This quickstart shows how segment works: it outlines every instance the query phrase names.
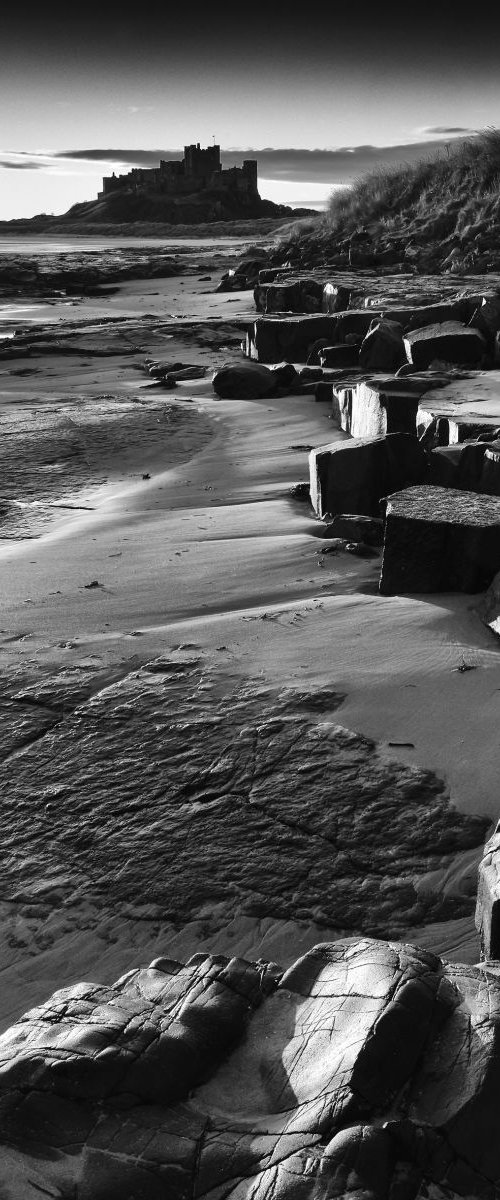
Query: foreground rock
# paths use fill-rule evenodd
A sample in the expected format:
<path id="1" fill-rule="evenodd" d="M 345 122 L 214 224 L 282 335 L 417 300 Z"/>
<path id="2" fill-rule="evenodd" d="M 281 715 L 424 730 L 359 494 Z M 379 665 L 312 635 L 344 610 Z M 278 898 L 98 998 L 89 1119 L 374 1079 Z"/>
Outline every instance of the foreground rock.
<path id="1" fill-rule="evenodd" d="M 389 497 L 387 502 L 383 560 L 379 591 L 385 594 L 410 593 L 427 593 L 441 591 L 479 592 L 488 587 L 500 566 L 500 499 L 451 489 L 424 486 L 411 488 Z"/>
<path id="2" fill-rule="evenodd" d="M 394 490 L 424 481 L 427 473 L 427 461 L 425 453 L 416 438 L 404 433 L 394 433 L 385 437 L 352 439 L 323 446 L 311 451 L 309 457 L 311 502 L 318 516 L 324 517 L 328 514 L 360 514 L 379 517 L 381 499 Z"/>
<path id="3" fill-rule="evenodd" d="M 496 962 L 473 967 L 452 966 L 413 946 L 365 940 L 318 945 L 284 974 L 276 965 L 198 954 L 185 965 L 162 958 L 125 976 L 112 987 L 84 984 L 57 993 L 43 1006 L 30 1012 L 0 1039 L 0 1131 L 4 1196 L 38 1200 L 40 1194 L 82 1200 L 188 1200 L 192 1197 L 315 1200 L 319 1197 L 385 1200 L 425 1197 L 495 1199 L 500 1171 L 500 1143 L 495 1131 L 500 1068 L 496 1048 L 500 991 L 500 969 Z"/>

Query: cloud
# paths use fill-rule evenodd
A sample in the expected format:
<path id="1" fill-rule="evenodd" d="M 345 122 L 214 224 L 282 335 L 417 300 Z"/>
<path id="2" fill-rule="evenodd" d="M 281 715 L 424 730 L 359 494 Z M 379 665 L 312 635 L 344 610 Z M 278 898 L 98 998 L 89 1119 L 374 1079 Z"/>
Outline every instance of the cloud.
<path id="1" fill-rule="evenodd" d="M 423 131 L 419 140 L 390 146 L 360 145 L 329 149 L 279 148 L 267 147 L 263 149 L 241 148 L 221 151 L 223 167 L 239 166 L 244 158 L 257 158 L 260 180 L 316 183 L 331 186 L 348 184 L 367 172 L 404 163 L 413 163 L 429 157 L 434 157 L 448 145 L 446 134 L 457 139 L 476 132 L 458 127 L 435 126 Z M 114 170 L 121 174 L 134 166 L 146 168 L 157 166 L 161 159 L 182 159 L 184 150 L 177 148 L 158 148 L 146 149 L 110 147 L 99 148 L 69 149 L 50 153 L 4 152 L 5 158 L 0 164 L 10 168 L 60 170 L 66 164 L 80 164 L 84 174 L 86 165 L 94 176 L 99 164 L 104 175 Z"/>
<path id="2" fill-rule="evenodd" d="M 436 135 L 443 136 L 449 135 L 450 136 L 473 136 L 479 132 L 475 129 L 464 127 L 440 126 L 431 126 L 427 127 L 423 127 L 418 130 L 418 134 L 432 136 Z"/>
<path id="3" fill-rule="evenodd" d="M 38 170 L 43 168 L 41 163 L 29 161 L 24 162 L 22 161 L 13 161 L 6 159 L 0 159 L 0 167 L 5 169 L 20 170 Z"/>

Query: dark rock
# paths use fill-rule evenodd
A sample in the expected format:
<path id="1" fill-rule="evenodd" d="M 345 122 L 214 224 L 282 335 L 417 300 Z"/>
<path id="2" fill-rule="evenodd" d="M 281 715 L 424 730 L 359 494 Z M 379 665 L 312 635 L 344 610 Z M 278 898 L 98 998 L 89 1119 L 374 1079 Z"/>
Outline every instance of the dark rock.
<path id="1" fill-rule="evenodd" d="M 470 326 L 478 329 L 485 337 L 488 343 L 493 344 L 494 342 L 496 333 L 500 330 L 500 295 L 484 296 L 479 305 L 472 315 L 469 322 Z"/>
<path id="2" fill-rule="evenodd" d="M 477 490 L 490 495 L 500 496 L 500 442 L 493 442 L 489 444 L 483 443 L 483 447 L 486 446 L 482 463 L 482 471 L 478 488 Z"/>
<path id="3" fill-rule="evenodd" d="M 319 352 L 319 359 L 322 366 L 330 368 L 341 369 L 353 367 L 357 367 L 359 360 L 359 350 L 357 346 L 343 345 L 335 345 L 333 346 L 325 346 Z"/>
<path id="4" fill-rule="evenodd" d="M 424 481 L 427 473 L 426 455 L 416 438 L 406 434 L 398 433 L 372 439 L 352 439 L 317 448 L 309 455 L 311 501 L 318 516 L 333 515 L 346 513 L 379 516 L 381 499 L 395 489 Z"/>
<path id="5" fill-rule="evenodd" d="M 252 332 L 247 334 L 246 353 L 248 357 L 263 363 L 278 363 L 284 360 L 291 362 L 306 362 L 313 344 L 320 338 L 325 337 L 330 342 L 334 341 L 336 320 L 335 316 L 318 315 L 304 316 L 293 315 L 285 317 L 261 317 L 255 321 Z"/>
<path id="6" fill-rule="evenodd" d="M 436 486 L 453 488 L 465 491 L 485 492 L 489 489 L 482 486 L 483 463 L 485 454 L 485 443 L 475 443 L 458 443 L 451 446 L 438 446 L 430 451 L 429 464 L 429 483 Z"/>
<path id="7" fill-rule="evenodd" d="M 484 596 L 478 605 L 477 610 L 480 617 L 484 624 L 488 626 L 497 636 L 500 636 L 500 573 L 497 573 L 494 577 Z"/>
<path id="8" fill-rule="evenodd" d="M 363 516 L 358 514 L 337 514 L 332 521 L 327 523 L 320 536 L 327 538 L 343 538 L 349 541 L 362 542 L 369 546 L 379 546 L 383 545 L 384 532 L 383 521 L 379 518 Z"/>
<path id="9" fill-rule="evenodd" d="M 433 361 L 438 359 L 443 362 L 478 365 L 483 360 L 486 350 L 486 342 L 479 330 L 470 328 L 458 322 L 449 321 L 445 323 L 427 326 L 406 333 L 404 341 L 409 362 L 419 369 L 426 369 Z"/>
<path id="10" fill-rule="evenodd" d="M 312 313 L 321 311 L 321 304 L 323 285 L 314 278 L 300 278 L 266 284 L 258 284 L 255 290 L 255 301 L 258 311 L 265 313 L 293 312 L 298 313 Z"/>
<path id="11" fill-rule="evenodd" d="M 307 366 L 315 366 L 319 364 L 320 360 L 320 353 L 328 344 L 328 338 L 319 338 L 310 348 L 309 354 L 307 360 Z"/>
<path id="12" fill-rule="evenodd" d="M 383 318 L 368 331 L 361 346 L 359 356 L 360 367 L 375 372 L 394 372 L 407 361 L 403 338 L 402 326 L 395 321 Z"/>
<path id="13" fill-rule="evenodd" d="M 477 592 L 487 588 L 500 566 L 500 499 L 457 490 L 417 485 L 387 498 L 383 562 L 379 589 L 383 594 L 440 592 L 444 591 Z"/>
<path id="14" fill-rule="evenodd" d="M 315 398 L 317 402 L 325 402 L 331 404 L 333 397 L 333 384 L 327 381 L 319 381 L 315 387 Z"/>
<path id="15" fill-rule="evenodd" d="M 223 399 L 254 399 L 274 395 L 279 385 L 279 376 L 261 363 L 249 362 L 225 364 L 215 372 L 212 378 L 212 386 L 217 395 Z"/>
<path id="16" fill-rule="evenodd" d="M 500 1169 L 500 1143 L 495 1134 L 499 1068 L 496 1050 L 500 988 L 498 963 L 461 967 L 415 946 L 366 939 L 319 944 L 285 972 L 275 965 L 199 953 L 184 964 L 160 957 L 145 969 L 131 971 L 112 986 L 85 983 L 62 991 L 20 1020 L 0 1041 L 2 1102 L 0 1119 L 8 1195 L 31 1200 L 40 1195 L 81 1196 L 83 1200 L 166 1200 L 251 1194 L 257 1200 L 312 1200 L 323 1195 L 331 1200 L 412 1200 L 424 1196 L 457 1200 L 494 1200 Z"/>

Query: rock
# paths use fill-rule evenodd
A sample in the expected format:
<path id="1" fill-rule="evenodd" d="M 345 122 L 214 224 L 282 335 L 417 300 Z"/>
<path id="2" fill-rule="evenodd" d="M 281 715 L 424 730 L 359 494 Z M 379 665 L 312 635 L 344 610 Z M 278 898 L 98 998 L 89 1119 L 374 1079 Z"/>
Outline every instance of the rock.
<path id="1" fill-rule="evenodd" d="M 278 386 L 278 377 L 267 367 L 262 364 L 253 362 L 226 363 L 215 372 L 212 378 L 212 386 L 217 395 L 223 399 L 254 399 L 274 395 Z"/>
<path id="2" fill-rule="evenodd" d="M 429 484 L 437 486 L 454 488 L 459 490 L 481 492 L 488 491 L 481 484 L 485 451 L 485 443 L 458 443 L 451 446 L 438 446 L 429 453 Z"/>
<path id="3" fill-rule="evenodd" d="M 292 312 L 297 313 L 312 313 L 321 311 L 321 303 L 323 291 L 323 285 L 314 278 L 300 278 L 265 284 L 260 283 L 256 286 L 254 296 L 257 309 L 261 312 L 266 313 Z"/>
<path id="4" fill-rule="evenodd" d="M 427 467 L 426 456 L 417 439 L 406 434 L 397 434 L 371 439 L 353 439 L 343 442 L 336 442 L 313 450 L 309 455 L 311 502 L 318 516 L 324 518 L 326 514 L 336 515 L 345 513 L 379 516 L 380 500 L 396 488 L 423 481 L 426 477 Z"/>
<path id="5" fill-rule="evenodd" d="M 379 372 L 394 372 L 407 361 L 403 338 L 402 326 L 394 320 L 382 318 L 366 335 L 360 349 L 359 356 L 359 362 L 361 367 L 370 371 Z"/>
<path id="6" fill-rule="evenodd" d="M 324 402 L 332 404 L 333 394 L 333 384 L 327 381 L 322 380 L 316 384 L 314 394 L 317 402 Z"/>
<path id="7" fill-rule="evenodd" d="M 315 341 L 310 348 L 306 365 L 311 366 L 319 365 L 320 359 L 320 351 L 324 349 L 328 344 L 328 338 L 320 338 Z"/>
<path id="8" fill-rule="evenodd" d="M 335 313 L 347 310 L 349 306 L 351 295 L 350 289 L 344 286 L 328 283 L 323 287 L 322 298 L 322 311 L 326 313 Z"/>
<path id="9" fill-rule="evenodd" d="M 368 332 L 374 320 L 382 317 L 382 310 L 370 309 L 349 309 L 348 311 L 338 313 L 335 325 L 335 335 L 331 343 L 339 343 L 352 344 L 351 338 L 356 338 L 359 346 Z"/>
<path id="10" fill-rule="evenodd" d="M 477 297 L 462 296 L 453 300 L 445 300 L 430 304 L 414 307 L 412 314 L 409 319 L 407 329 L 414 330 L 431 325 L 452 322 L 467 323 L 470 319 L 477 306 Z"/>
<path id="11" fill-rule="evenodd" d="M 410 382 L 399 382 L 391 378 L 376 380 L 363 380 L 359 382 L 334 385 L 334 419 L 337 418 L 341 428 L 354 437 L 375 437 L 389 433 L 403 432 L 415 435 L 417 428 L 417 416 L 423 385 Z"/>
<path id="12" fill-rule="evenodd" d="M 476 925 L 481 938 L 481 946 L 484 957 L 498 960 L 500 956 L 500 829 L 498 825 L 493 835 L 486 843 L 479 868 L 476 913 Z M 497 575 L 486 595 L 484 603 L 480 611 L 483 621 L 499 634 L 500 628 L 498 620 L 500 612 L 500 575 Z"/>
<path id="13" fill-rule="evenodd" d="M 336 345 L 332 346 L 325 346 L 319 352 L 319 359 L 322 366 L 330 368 L 343 369 L 357 366 L 359 361 L 359 350 L 357 346 L 343 345 Z"/>
<path id="14" fill-rule="evenodd" d="M 429 486 L 415 486 L 387 498 L 383 561 L 379 590 L 384 594 L 441 592 L 445 591 L 478 592 L 488 587 L 500 565 L 500 499 L 468 492 Z"/>
<path id="15" fill-rule="evenodd" d="M 455 321 L 449 321 L 439 324 L 426 326 L 406 333 L 404 340 L 408 361 L 418 369 L 426 369 L 436 358 L 444 362 L 477 365 L 482 362 L 487 348 L 485 339 L 480 332 Z"/>
<path id="16" fill-rule="evenodd" d="M 425 1196 L 451 1200 L 494 1200 L 500 1169 L 500 1143 L 495 1134 L 499 1068 L 497 1051 L 500 969 L 497 963 L 461 967 L 415 946 L 365 939 L 318 944 L 284 973 L 276 964 L 199 954 L 184 964 L 163 958 L 122 977 L 115 985 L 81 984 L 58 993 L 27 1014 L 0 1039 L 1 1135 L 8 1197 L 36 1200 L 41 1195 L 100 1200 L 155 1200 L 251 1195 L 256 1200 L 317 1200 L 321 1195 L 336 1200 L 411 1200 Z"/>
<path id="17" fill-rule="evenodd" d="M 500 329 L 500 295 L 484 296 L 479 305 L 472 315 L 469 322 L 470 326 L 476 328 L 485 336 L 487 343 L 493 345 L 497 333 Z"/>
<path id="18" fill-rule="evenodd" d="M 492 632 L 500 636 L 500 572 L 494 576 L 494 577 L 483 598 L 478 605 L 477 611 L 484 624 L 488 625 Z"/>
<path id="19" fill-rule="evenodd" d="M 262 363 L 278 363 L 285 359 L 290 362 L 306 362 L 312 346 L 319 338 L 325 337 L 330 342 L 334 342 L 337 317 L 324 315 L 299 316 L 293 315 L 285 317 L 274 316 L 257 318 L 252 331 L 247 334 L 246 345 L 246 356 Z"/>
<path id="20" fill-rule="evenodd" d="M 383 521 L 379 518 L 363 516 L 358 514 L 337 514 L 332 521 L 327 523 L 320 536 L 327 538 L 343 538 L 351 542 L 362 542 L 369 546 L 379 546 L 383 545 L 384 532 Z"/>
<path id="21" fill-rule="evenodd" d="M 499 442 L 483 443 L 484 452 L 484 456 L 482 460 L 482 470 L 479 485 L 477 490 L 489 495 L 500 496 L 500 440 Z"/>

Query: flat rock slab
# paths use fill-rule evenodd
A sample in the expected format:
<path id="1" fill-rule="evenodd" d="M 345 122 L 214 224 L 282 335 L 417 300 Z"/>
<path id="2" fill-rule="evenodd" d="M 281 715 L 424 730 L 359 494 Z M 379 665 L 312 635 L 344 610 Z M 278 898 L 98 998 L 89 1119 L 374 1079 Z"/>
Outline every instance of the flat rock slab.
<path id="1" fill-rule="evenodd" d="M 500 370 L 471 372 L 466 379 L 457 379 L 445 384 L 437 389 L 433 386 L 423 395 L 417 414 L 417 428 L 421 436 L 433 421 L 439 422 L 440 440 L 442 444 L 456 444 L 484 433 L 493 432 L 500 427 Z"/>
<path id="2" fill-rule="evenodd" d="M 446 322 L 426 326 L 406 333 L 404 341 L 408 362 L 418 369 L 425 369 L 435 360 L 452 363 L 477 365 L 481 363 L 486 351 L 486 342 L 480 331 L 455 321 L 444 321 Z"/>
<path id="3" fill-rule="evenodd" d="M 309 456 L 311 502 L 318 516 L 350 513 L 376 517 L 380 515 L 380 500 L 396 488 L 422 482 L 426 478 L 427 466 L 426 455 L 416 438 L 404 433 L 395 433 L 385 437 L 352 439 L 334 443 L 314 449 Z"/>
<path id="4" fill-rule="evenodd" d="M 380 590 L 383 594 L 426 593 L 445 591 L 476 592 L 485 590 L 500 567 L 500 499 L 460 490 L 418 485 L 388 497 Z"/>
<path id="5" fill-rule="evenodd" d="M 0 1182 L 7 1184 L 6 1196 L 34 1200 L 44 1195 L 93 1200 L 186 1200 L 190 1197 L 302 1200 L 425 1196 L 495 1200 L 500 1169 L 500 1141 L 495 1134 L 500 1070 L 497 1049 L 500 973 L 498 962 L 471 967 L 450 966 L 433 954 L 413 946 L 366 940 L 319 944 L 284 973 L 274 964 L 198 953 L 185 964 L 160 957 L 147 968 L 130 971 L 112 987 L 85 983 L 55 993 L 47 1003 L 29 1012 L 0 1039 Z"/>

